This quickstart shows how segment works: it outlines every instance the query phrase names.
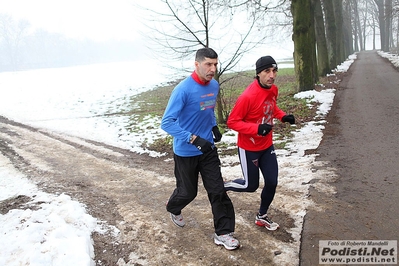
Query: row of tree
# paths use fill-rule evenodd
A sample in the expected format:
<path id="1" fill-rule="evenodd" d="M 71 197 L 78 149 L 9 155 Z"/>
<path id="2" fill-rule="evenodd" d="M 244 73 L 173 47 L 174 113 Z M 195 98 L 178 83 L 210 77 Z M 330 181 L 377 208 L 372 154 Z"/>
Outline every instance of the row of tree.
<path id="1" fill-rule="evenodd" d="M 142 19 L 150 25 L 147 34 L 152 42 L 157 45 L 159 53 L 169 60 L 172 58 L 184 61 L 192 58 L 194 52 L 200 47 L 211 47 L 220 52 L 220 63 L 217 78 L 220 82 L 220 77 L 227 71 L 232 71 L 245 54 L 258 47 L 273 45 L 286 38 L 292 38 L 294 45 L 294 51 L 293 55 L 297 81 L 297 87 L 299 91 L 312 90 L 319 77 L 327 74 L 354 52 L 366 49 L 366 43 L 371 39 L 374 50 L 376 46 L 376 36 L 380 36 L 380 46 L 382 50 L 388 51 L 394 47 L 398 47 L 399 26 L 398 0 L 239 0 L 160 0 L 160 8 L 155 10 L 151 7 L 147 8 L 151 15 Z M 217 106 L 217 112 L 219 123 L 223 123 L 227 118 L 228 112 L 223 97 L 223 84 L 221 81 L 221 91 Z"/>
<path id="2" fill-rule="evenodd" d="M 393 48 L 397 49 L 398 45 L 399 5 L 399 1 L 387 0 L 310 0 L 291 0 L 291 9 L 293 20 L 293 38 L 295 46 L 294 59 L 296 70 L 299 91 L 313 88 L 313 84 L 317 81 L 319 76 L 324 76 L 347 58 L 347 56 L 356 51 L 365 50 L 367 39 L 370 35 L 372 39 L 373 50 L 376 46 L 376 37 L 378 32 L 380 39 L 380 44 L 381 50 L 388 52 Z"/>

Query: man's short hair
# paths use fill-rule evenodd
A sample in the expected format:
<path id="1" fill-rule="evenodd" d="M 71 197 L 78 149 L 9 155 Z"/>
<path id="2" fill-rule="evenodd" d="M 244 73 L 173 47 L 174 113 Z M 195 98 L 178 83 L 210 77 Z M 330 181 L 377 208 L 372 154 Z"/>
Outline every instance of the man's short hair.
<path id="1" fill-rule="evenodd" d="M 218 58 L 218 54 L 211 48 L 205 47 L 206 48 L 202 48 L 198 50 L 197 50 L 196 54 L 195 61 L 200 62 L 201 62 L 207 58 L 216 59 Z"/>

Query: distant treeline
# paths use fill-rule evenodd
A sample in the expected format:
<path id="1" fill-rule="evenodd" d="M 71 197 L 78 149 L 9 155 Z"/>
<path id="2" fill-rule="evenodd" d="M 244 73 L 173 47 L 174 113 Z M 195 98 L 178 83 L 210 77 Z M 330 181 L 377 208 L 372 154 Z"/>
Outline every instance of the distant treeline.
<path id="1" fill-rule="evenodd" d="M 97 42 L 90 40 L 78 40 L 66 38 L 65 36 L 40 30 L 32 33 L 29 23 L 25 21 L 14 21 L 10 16 L 6 15 L 0 14 L 0 72 L 9 71 L 15 71 L 40 68 L 47 68 L 62 67 L 87 64 L 137 60 L 143 55 L 143 45 L 138 42 L 128 41 L 112 40 L 105 42 Z"/>

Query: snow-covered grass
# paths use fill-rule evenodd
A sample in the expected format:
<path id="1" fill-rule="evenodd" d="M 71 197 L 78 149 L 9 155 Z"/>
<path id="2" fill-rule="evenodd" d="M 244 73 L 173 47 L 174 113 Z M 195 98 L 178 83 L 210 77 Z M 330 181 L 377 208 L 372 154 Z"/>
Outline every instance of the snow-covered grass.
<path id="1" fill-rule="evenodd" d="M 117 109 L 128 101 L 131 96 L 168 80 L 173 80 L 174 76 L 165 69 L 158 67 L 151 67 L 157 62 L 143 62 L 123 63 L 15 72 L 0 73 L 0 115 L 25 124 L 71 135 L 99 141 L 140 153 L 149 152 L 140 148 L 141 142 L 151 136 L 165 137 L 165 132 L 157 128 L 136 134 L 126 130 L 128 116 L 101 116 L 106 112 Z M 22 174 L 16 170 L 8 159 L 0 154 L 0 201 L 7 200 L 23 195 L 34 199 L 26 204 L 40 207 L 23 210 L 15 209 L 0 215 L 0 234 L 2 239 L 0 243 L 0 265 L 95 265 L 92 240 L 90 236 L 93 231 L 103 232 L 106 221 L 101 221 L 87 214 L 85 206 L 73 200 L 65 194 L 54 195 L 43 192 Z M 280 168 L 279 187 L 298 192 L 298 197 L 303 199 L 307 193 L 307 186 L 302 186 L 314 178 L 311 168 L 316 155 L 305 155 L 304 150 L 317 148 L 321 140 L 325 121 L 323 119 L 330 109 L 333 101 L 335 90 L 330 90 L 310 91 L 296 94 L 295 97 L 306 98 L 320 103 L 318 113 L 319 118 L 317 122 L 309 122 L 300 129 L 294 132 L 294 136 L 286 146 L 286 150 L 277 150 Z M 291 232 L 296 243 L 286 247 L 290 252 L 285 256 L 276 256 L 276 265 L 297 265 L 301 227 L 308 201 L 288 197 L 277 197 L 274 203 L 294 218 L 296 227 Z M 239 166 L 222 168 L 223 175 L 232 179 L 239 176 L 241 172 Z M 356 58 L 355 53 L 334 71 L 345 72 Z M 380 52 L 379 54 L 389 59 L 399 67 L 398 56 Z M 238 161 L 237 156 L 222 157 L 222 165 Z M 235 134 L 229 134 L 222 138 L 226 142 L 235 142 Z M 159 118 L 149 117 L 145 123 L 159 124 Z M 147 71 L 154 68 L 159 72 Z M 159 155 L 153 151 L 152 156 Z"/>
<path id="2" fill-rule="evenodd" d="M 378 54 L 382 57 L 387 58 L 394 66 L 399 68 L 399 56 L 398 54 L 394 54 L 381 51 L 378 51 Z"/>

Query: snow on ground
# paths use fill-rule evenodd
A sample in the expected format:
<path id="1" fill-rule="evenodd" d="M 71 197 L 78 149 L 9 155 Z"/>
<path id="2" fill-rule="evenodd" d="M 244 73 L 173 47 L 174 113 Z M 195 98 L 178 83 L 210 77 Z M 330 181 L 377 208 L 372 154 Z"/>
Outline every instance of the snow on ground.
<path id="1" fill-rule="evenodd" d="M 0 154 L 0 186 L 1 190 L 0 201 L 22 195 L 35 199 L 29 203 L 30 207 L 40 202 L 41 208 L 36 210 L 30 209 L 23 210 L 17 209 L 10 210 L 6 215 L 0 215 L 0 232 L 1 238 L 0 265 L 93 265 L 94 250 L 91 239 L 91 231 L 103 232 L 95 218 L 88 215 L 84 207 L 76 201 L 72 201 L 70 197 L 64 194 L 58 196 L 42 192 L 24 176 L 15 170 L 9 161 Z"/>
<path id="2" fill-rule="evenodd" d="M 140 143 L 151 135 L 164 136 L 165 132 L 157 128 L 152 131 L 147 131 L 147 135 L 129 133 L 124 127 L 127 123 L 127 117 L 119 116 L 100 116 L 106 112 L 119 111 L 118 107 L 127 102 L 130 96 L 151 88 L 165 81 L 175 80 L 176 76 L 161 67 L 153 68 L 154 62 L 144 62 L 121 63 L 63 68 L 0 73 L 0 115 L 19 122 L 34 126 L 102 142 L 141 153 L 148 152 L 140 148 Z M 8 159 L 0 154 L 0 201 L 23 195 L 33 197 L 30 205 L 40 204 L 40 208 L 21 210 L 15 209 L 0 215 L 0 234 L 2 238 L 0 245 L 0 265 L 95 265 L 92 241 L 89 236 L 94 231 L 114 230 L 107 227 L 105 223 L 87 214 L 85 206 L 64 194 L 56 195 L 45 193 L 14 168 Z M 315 155 L 304 155 L 304 150 L 317 148 L 321 140 L 324 120 L 308 123 L 295 133 L 286 150 L 278 150 L 280 170 L 280 186 L 300 192 L 303 198 L 307 193 L 307 187 L 300 185 L 310 181 L 313 177 L 311 167 Z M 279 197 L 274 204 L 280 206 L 296 220 L 296 228 L 291 232 L 296 242 L 300 242 L 300 234 L 307 204 L 312 204 L 306 201 L 294 201 L 289 198 Z M 321 103 L 317 114 L 323 118 L 330 110 L 334 96 L 334 90 L 300 92 L 296 96 Z M 291 246 L 292 252 L 285 256 L 276 256 L 276 263 L 282 265 L 297 264 L 299 247 Z M 241 172 L 239 166 L 222 168 L 223 175 L 233 179 Z M 334 71 L 345 72 L 356 58 L 355 53 Z M 388 58 L 399 67 L 398 56 L 379 52 L 380 55 Z M 238 158 L 235 156 L 222 158 L 222 163 L 237 162 Z M 222 141 L 235 142 L 235 136 L 225 135 Z M 151 122 L 159 125 L 159 119 L 149 118 L 145 123 Z M 147 69 L 158 69 L 157 74 Z M 27 222 L 20 225 L 21 218 Z M 156 152 L 150 155 L 157 156 Z"/>
<path id="3" fill-rule="evenodd" d="M 382 51 L 378 51 L 378 54 L 382 57 L 387 58 L 395 67 L 399 67 L 399 56 L 398 54 L 394 54 L 388 53 Z"/>

